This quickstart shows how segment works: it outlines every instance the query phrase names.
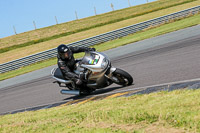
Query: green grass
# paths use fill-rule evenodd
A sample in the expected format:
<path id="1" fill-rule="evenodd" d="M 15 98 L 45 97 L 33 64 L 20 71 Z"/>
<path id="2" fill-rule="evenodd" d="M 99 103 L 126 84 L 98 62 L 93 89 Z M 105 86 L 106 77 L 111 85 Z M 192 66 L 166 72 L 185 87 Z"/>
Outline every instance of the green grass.
<path id="1" fill-rule="evenodd" d="M 145 31 L 133 34 L 122 38 L 111 41 L 98 45 L 92 46 L 94 47 L 99 51 L 103 51 L 117 47 L 142 40 L 160 35 L 170 32 L 174 31 L 188 27 L 195 25 L 200 24 L 200 16 L 199 14 L 188 18 L 171 23 L 163 25 L 162 26 L 151 29 L 148 29 Z M 8 79 L 9 78 L 19 75 L 29 72 L 39 69 L 56 64 L 56 60 L 55 58 L 47 61 L 44 61 L 24 67 L 20 69 L 4 73 L 0 74 L 0 80 Z M 84 55 L 83 54 L 79 54 L 74 57 L 79 58 Z"/>
<path id="2" fill-rule="evenodd" d="M 44 28 L 29 32 L 6 38 L 0 39 L 1 45 L 0 43 L 1 50 L 0 48 L 0 53 L 2 53 L 15 49 L 24 47 L 43 42 L 59 38 L 66 36 L 83 31 L 102 26 L 118 22 L 124 20 L 132 18 L 146 14 L 154 12 L 168 8 L 188 3 L 193 2 L 199 0 L 175 0 L 177 1 L 171 0 L 160 0 L 155 2 L 128 8 L 123 9 L 112 12 L 107 13 L 95 16 L 82 19 L 61 24 Z"/>
<path id="3" fill-rule="evenodd" d="M 178 90 L 180 91 L 165 92 L 161 92 L 149 94 L 141 95 L 137 95 L 126 98 L 117 98 L 107 99 L 99 101 L 91 101 L 87 103 L 83 104 L 69 105 L 68 106 L 58 107 L 36 111 L 33 111 L 15 114 L 10 115 L 0 116 L 0 132 L 68 132 L 134 132 L 145 132 L 152 131 L 156 132 L 160 131 L 167 132 L 200 132 L 200 90 Z"/>

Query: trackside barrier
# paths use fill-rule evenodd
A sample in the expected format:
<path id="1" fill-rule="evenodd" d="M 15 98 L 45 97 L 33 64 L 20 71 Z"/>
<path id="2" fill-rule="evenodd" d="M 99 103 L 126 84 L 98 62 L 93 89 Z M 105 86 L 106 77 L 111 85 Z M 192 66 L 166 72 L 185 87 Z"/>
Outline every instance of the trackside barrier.
<path id="1" fill-rule="evenodd" d="M 112 40 L 132 34 L 146 29 L 149 28 L 173 21 L 179 19 L 190 16 L 200 13 L 200 6 L 196 6 L 196 7 L 191 8 L 181 11 L 167 15 L 153 19 L 143 22 L 129 26 L 122 28 L 109 32 L 102 34 L 89 38 L 79 41 L 72 43 L 66 45 L 70 46 L 82 46 L 86 47 L 102 43 Z M 56 57 L 57 53 L 56 52 L 56 48 L 52 49 L 35 54 L 22 58 L 15 60 L 2 64 L 0 64 L 0 73 L 4 73 L 9 71 L 18 69 L 24 66 L 25 66 L 44 60 L 46 60 L 51 58 Z"/>

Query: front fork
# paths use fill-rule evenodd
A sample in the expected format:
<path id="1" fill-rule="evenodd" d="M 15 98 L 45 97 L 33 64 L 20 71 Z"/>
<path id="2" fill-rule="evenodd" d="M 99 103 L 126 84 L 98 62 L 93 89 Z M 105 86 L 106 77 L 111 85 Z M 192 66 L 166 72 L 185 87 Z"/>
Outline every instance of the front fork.
<path id="1" fill-rule="evenodd" d="M 120 81 L 114 76 L 113 75 L 113 74 L 116 70 L 118 68 L 112 67 L 111 66 L 109 74 L 106 75 L 105 73 L 105 77 L 106 77 L 115 83 L 118 83 Z"/>

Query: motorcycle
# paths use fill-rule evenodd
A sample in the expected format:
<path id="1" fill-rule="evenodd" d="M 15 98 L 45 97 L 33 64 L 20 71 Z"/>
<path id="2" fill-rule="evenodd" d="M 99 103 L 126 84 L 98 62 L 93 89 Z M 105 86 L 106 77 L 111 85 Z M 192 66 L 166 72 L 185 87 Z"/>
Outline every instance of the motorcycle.
<path id="1" fill-rule="evenodd" d="M 60 69 L 58 68 L 54 68 L 50 71 L 52 76 L 56 81 L 53 83 L 59 83 L 57 84 L 61 87 L 69 88 L 67 89 L 63 89 L 59 92 L 62 94 L 81 95 L 90 94 L 96 90 L 97 89 L 101 89 L 106 87 L 114 83 L 115 83 L 122 86 L 128 86 L 132 84 L 133 83 L 133 79 L 131 75 L 125 71 L 118 68 L 113 67 L 110 60 L 107 55 L 103 53 L 92 51 L 87 51 L 82 59 L 82 60 L 77 61 L 75 65 L 74 73 L 78 74 L 82 73 L 86 73 L 84 74 L 87 75 L 84 80 L 82 85 L 79 86 L 75 84 L 72 80 L 65 79 Z"/>

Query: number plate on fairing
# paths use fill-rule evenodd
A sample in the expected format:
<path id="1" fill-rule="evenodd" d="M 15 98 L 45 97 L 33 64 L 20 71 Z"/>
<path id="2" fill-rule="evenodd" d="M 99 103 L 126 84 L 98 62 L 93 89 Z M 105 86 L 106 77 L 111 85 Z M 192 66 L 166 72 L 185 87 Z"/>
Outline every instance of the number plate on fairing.
<path id="1" fill-rule="evenodd" d="M 98 55 L 95 55 L 93 58 L 88 61 L 88 64 L 91 65 L 96 65 L 98 62 L 100 58 Z"/>

